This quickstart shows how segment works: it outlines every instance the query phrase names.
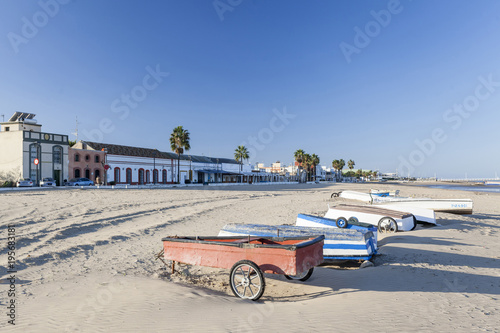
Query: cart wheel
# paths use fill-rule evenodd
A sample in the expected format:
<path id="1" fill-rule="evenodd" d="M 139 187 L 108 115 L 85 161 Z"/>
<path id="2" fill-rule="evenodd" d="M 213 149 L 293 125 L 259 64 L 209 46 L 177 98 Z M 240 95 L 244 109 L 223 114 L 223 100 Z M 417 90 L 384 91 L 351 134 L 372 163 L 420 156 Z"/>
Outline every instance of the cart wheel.
<path id="1" fill-rule="evenodd" d="M 346 218 L 344 217 L 340 217 L 336 219 L 336 224 L 338 228 L 346 228 L 348 226 L 348 222 Z"/>
<path id="2" fill-rule="evenodd" d="M 357 217 L 351 217 L 348 219 L 348 223 L 353 224 L 359 223 L 359 221 Z"/>
<path id="3" fill-rule="evenodd" d="M 230 285 L 234 295 L 244 299 L 249 299 L 255 301 L 261 297 L 265 289 L 265 282 L 263 274 L 259 267 L 254 262 L 247 260 L 242 260 L 234 264 L 230 272 Z"/>
<path id="4" fill-rule="evenodd" d="M 309 270 L 297 275 L 283 275 L 289 280 L 294 280 L 307 281 L 311 276 L 314 270 L 314 268 L 309 269 Z"/>
<path id="5" fill-rule="evenodd" d="M 331 196 L 331 198 L 335 198 L 338 197 L 338 193 L 332 193 Z"/>
<path id="6" fill-rule="evenodd" d="M 381 233 L 395 233 L 398 231 L 398 227 L 396 222 L 393 218 L 389 217 L 384 217 L 382 218 L 381 218 L 378 224 L 378 231 Z"/>
<path id="7" fill-rule="evenodd" d="M 414 224 L 412 228 L 410 229 L 411 231 L 415 229 L 417 226 L 417 220 L 415 216 L 413 216 L 413 220 Z"/>

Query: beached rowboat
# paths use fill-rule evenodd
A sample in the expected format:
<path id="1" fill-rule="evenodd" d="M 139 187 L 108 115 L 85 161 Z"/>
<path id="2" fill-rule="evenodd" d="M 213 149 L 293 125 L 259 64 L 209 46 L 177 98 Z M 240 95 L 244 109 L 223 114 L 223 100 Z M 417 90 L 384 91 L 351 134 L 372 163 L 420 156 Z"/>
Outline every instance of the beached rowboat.
<path id="1" fill-rule="evenodd" d="M 209 267 L 230 269 L 230 284 L 232 292 L 238 297 L 256 301 L 261 297 L 265 288 L 265 282 L 263 273 L 283 274 L 289 277 L 294 277 L 303 281 L 310 277 L 314 267 L 323 262 L 323 248 L 324 236 L 318 236 L 295 237 L 285 238 L 257 237 L 169 237 L 163 238 L 164 258 L 172 261 L 172 268 L 175 262 Z"/>
<path id="2" fill-rule="evenodd" d="M 416 220 L 413 215 L 409 213 L 386 209 L 374 206 L 363 206 L 342 204 L 334 207 L 330 207 L 325 215 L 325 217 L 336 220 L 339 227 L 343 226 L 346 223 L 353 217 L 360 221 L 377 226 L 379 232 L 388 232 L 393 233 L 398 231 L 406 231 L 413 230 L 416 226 Z"/>
<path id="3" fill-rule="evenodd" d="M 389 196 L 387 197 L 380 197 L 374 196 L 368 193 L 364 193 L 355 191 L 343 191 L 336 194 L 342 198 L 351 199 L 373 204 L 394 205 L 419 208 L 430 209 L 436 212 L 442 212 L 460 214 L 472 214 L 473 210 L 473 201 L 470 199 L 438 199 L 424 198 L 396 197 Z"/>
<path id="4" fill-rule="evenodd" d="M 337 224 L 337 220 L 324 217 L 310 215 L 304 214 L 298 214 L 296 221 L 296 226 L 304 227 L 323 228 L 335 228 L 334 232 L 342 232 L 342 230 L 354 230 L 358 232 L 364 233 L 371 232 L 373 235 L 373 242 L 375 250 L 378 250 L 377 240 L 378 238 L 378 228 L 371 224 L 360 222 L 356 219 L 347 220 L 346 223 L 339 228 Z"/>
<path id="5" fill-rule="evenodd" d="M 323 256 L 325 260 L 369 260 L 375 254 L 377 249 L 375 236 L 372 231 L 365 227 L 363 230 L 347 229 L 336 229 L 325 227 L 312 227 L 281 225 L 275 226 L 255 224 L 227 224 L 219 231 L 219 236 L 268 236 L 292 237 L 314 235 L 325 235 L 323 251 Z"/>

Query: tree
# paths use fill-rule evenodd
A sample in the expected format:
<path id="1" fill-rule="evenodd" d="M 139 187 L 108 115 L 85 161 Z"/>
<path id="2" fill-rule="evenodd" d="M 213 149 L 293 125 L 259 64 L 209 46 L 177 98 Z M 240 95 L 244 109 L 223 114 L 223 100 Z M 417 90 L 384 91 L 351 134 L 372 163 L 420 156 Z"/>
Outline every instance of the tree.
<path id="1" fill-rule="evenodd" d="M 320 161 L 320 157 L 315 154 L 312 154 L 311 157 L 312 169 L 315 177 L 316 173 L 316 166 L 319 165 Z"/>
<path id="2" fill-rule="evenodd" d="M 186 130 L 181 126 L 177 126 L 171 134 L 170 138 L 170 142 L 171 150 L 175 152 L 178 156 L 177 183 L 180 183 L 180 156 L 186 149 L 186 151 L 190 149 L 190 138 L 188 130 Z"/>
<path id="3" fill-rule="evenodd" d="M 336 173 L 336 180 L 338 180 L 338 170 L 340 170 L 340 161 L 338 160 L 333 160 L 332 162 L 332 166 L 334 169 Z"/>
<path id="4" fill-rule="evenodd" d="M 347 164 L 348 164 L 348 168 L 351 170 L 354 168 L 355 164 L 355 163 L 352 159 L 350 160 L 349 160 Z"/>
<path id="5" fill-rule="evenodd" d="M 339 160 L 339 165 L 340 175 L 342 178 L 342 169 L 343 169 L 345 165 L 345 161 L 342 159 Z"/>
<path id="6" fill-rule="evenodd" d="M 306 181 L 310 180 L 310 173 L 311 159 L 311 155 L 307 154 L 304 154 L 303 157 L 303 163 L 305 167 L 306 171 Z"/>
<path id="7" fill-rule="evenodd" d="M 360 177 L 362 177 L 363 173 L 362 169 L 358 169 L 356 172 L 356 176 L 359 180 Z"/>
<path id="8" fill-rule="evenodd" d="M 75 140 L 68 140 L 69 147 L 71 147 L 75 145 L 77 141 Z"/>
<path id="9" fill-rule="evenodd" d="M 300 181 L 300 171 L 302 167 L 303 158 L 305 154 L 304 150 L 300 149 L 299 148 L 296 152 L 295 150 L 294 156 L 295 160 L 298 164 L 298 169 L 299 183 Z"/>
<path id="10" fill-rule="evenodd" d="M 245 146 L 239 145 L 235 151 L 234 156 L 237 162 L 238 161 L 240 164 L 240 172 L 242 172 L 242 165 L 243 160 L 248 160 L 249 158 L 249 154 L 248 150 Z"/>

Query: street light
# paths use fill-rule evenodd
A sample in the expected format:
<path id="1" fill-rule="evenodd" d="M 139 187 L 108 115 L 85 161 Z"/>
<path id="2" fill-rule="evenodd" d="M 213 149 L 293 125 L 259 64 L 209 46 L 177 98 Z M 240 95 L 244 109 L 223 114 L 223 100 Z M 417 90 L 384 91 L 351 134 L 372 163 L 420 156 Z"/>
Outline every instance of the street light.
<path id="1" fill-rule="evenodd" d="M 102 148 L 102 150 L 100 150 L 104 152 L 104 159 L 102 163 L 104 170 L 104 186 L 107 186 L 107 174 L 109 167 L 107 164 L 107 148 Z M 118 180 L 114 179 L 116 185 L 117 182 L 117 181 Z"/>
<path id="2" fill-rule="evenodd" d="M 192 157 L 193 156 L 189 155 L 190 163 L 190 169 L 189 178 L 191 184 L 192 182 Z"/>
<path id="3" fill-rule="evenodd" d="M 36 163 L 36 183 L 38 187 L 40 184 L 39 178 L 40 180 L 39 169 L 40 159 L 41 147 L 40 143 L 37 141 L 35 141 L 36 153 L 36 158 L 38 161 L 38 163 Z"/>

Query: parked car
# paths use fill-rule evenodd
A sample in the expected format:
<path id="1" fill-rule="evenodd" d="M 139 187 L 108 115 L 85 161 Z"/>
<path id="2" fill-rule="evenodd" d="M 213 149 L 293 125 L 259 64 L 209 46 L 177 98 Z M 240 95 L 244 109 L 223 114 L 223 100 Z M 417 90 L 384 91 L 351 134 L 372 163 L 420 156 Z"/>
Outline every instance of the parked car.
<path id="1" fill-rule="evenodd" d="M 90 186 L 94 185 L 94 182 L 87 178 L 72 178 L 74 179 L 70 179 L 66 184 L 68 186 Z"/>
<path id="2" fill-rule="evenodd" d="M 55 187 L 56 185 L 56 183 L 54 179 L 52 178 L 43 178 L 41 182 L 40 181 L 40 186 L 45 187 Z"/>
<path id="3" fill-rule="evenodd" d="M 24 179 L 20 179 L 16 182 L 16 186 L 19 187 L 33 187 L 33 181 L 29 178 L 22 178 Z"/>

